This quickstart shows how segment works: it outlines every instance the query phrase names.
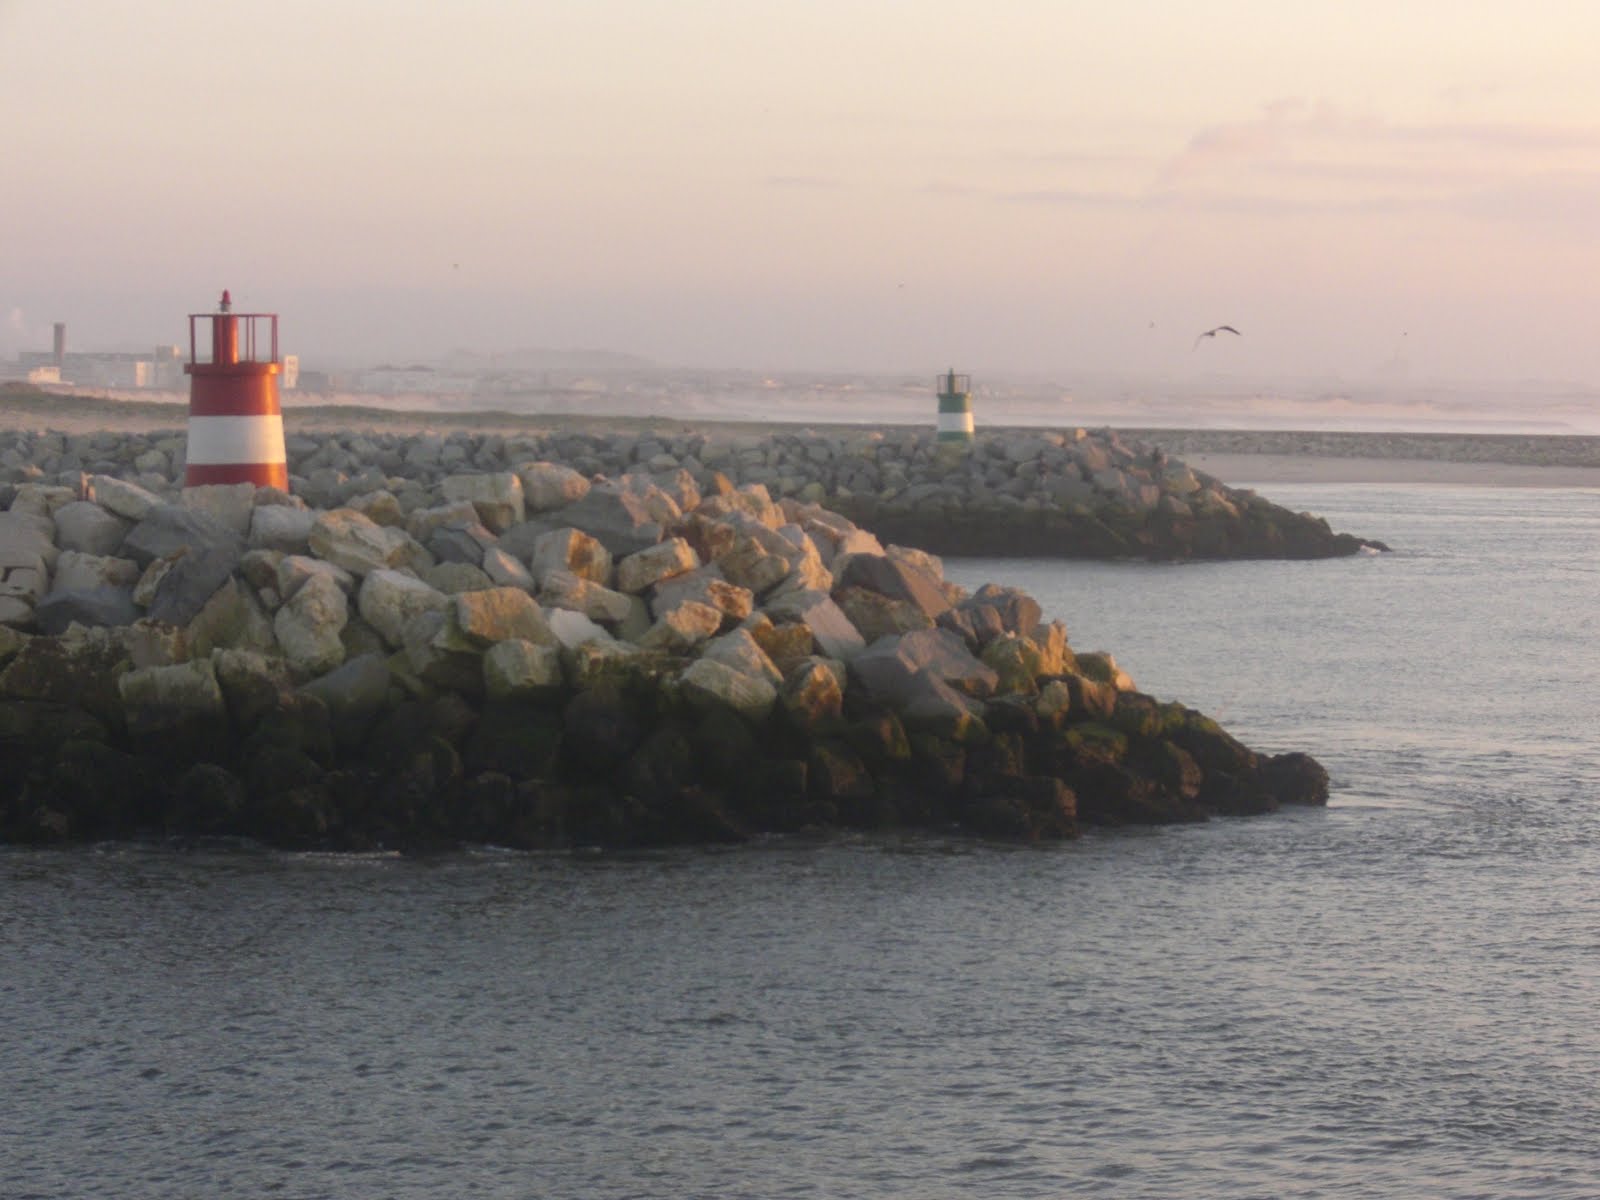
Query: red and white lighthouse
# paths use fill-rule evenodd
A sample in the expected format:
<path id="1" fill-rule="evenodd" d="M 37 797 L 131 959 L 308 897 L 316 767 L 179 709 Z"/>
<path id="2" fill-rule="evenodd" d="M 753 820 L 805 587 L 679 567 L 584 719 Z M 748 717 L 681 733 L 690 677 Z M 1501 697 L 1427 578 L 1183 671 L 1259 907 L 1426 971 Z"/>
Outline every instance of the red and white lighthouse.
<path id="1" fill-rule="evenodd" d="M 246 482 L 287 489 L 288 479 L 278 382 L 280 371 L 277 314 L 234 314 L 229 292 L 225 290 L 216 313 L 190 314 L 190 357 L 184 369 L 191 379 L 185 487 Z M 199 357 L 209 344 L 209 359 Z M 200 329 L 208 321 L 209 331 Z"/>

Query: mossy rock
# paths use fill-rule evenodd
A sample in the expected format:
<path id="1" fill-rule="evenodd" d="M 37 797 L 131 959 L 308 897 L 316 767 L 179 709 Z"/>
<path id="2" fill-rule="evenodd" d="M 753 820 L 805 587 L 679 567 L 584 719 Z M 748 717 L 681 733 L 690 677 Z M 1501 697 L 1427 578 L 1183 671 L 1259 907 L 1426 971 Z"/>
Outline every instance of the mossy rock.
<path id="1" fill-rule="evenodd" d="M 1121 730 L 1099 723 L 1085 723 L 1066 730 L 1060 737 L 1073 762 L 1080 766 L 1113 765 L 1122 762 L 1128 754 L 1129 737 Z"/>
<path id="2" fill-rule="evenodd" d="M 868 764 L 875 767 L 890 762 L 903 762 L 912 755 L 911 743 L 903 723 L 893 711 L 885 708 L 872 708 L 860 712 L 847 720 L 844 730 L 844 738 L 851 748 Z"/>
<path id="3" fill-rule="evenodd" d="M 1165 716 L 1159 704 L 1149 696 L 1140 693 L 1120 692 L 1116 696 L 1115 706 L 1110 718 L 1111 725 L 1132 737 L 1155 738 L 1163 733 L 1166 723 Z"/>

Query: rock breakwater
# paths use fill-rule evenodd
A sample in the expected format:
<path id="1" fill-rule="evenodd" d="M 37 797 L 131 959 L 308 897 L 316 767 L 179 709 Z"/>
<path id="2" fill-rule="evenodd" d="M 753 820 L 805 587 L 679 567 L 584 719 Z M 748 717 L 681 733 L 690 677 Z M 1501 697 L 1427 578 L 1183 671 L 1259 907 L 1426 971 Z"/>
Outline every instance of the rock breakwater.
<path id="1" fill-rule="evenodd" d="M 702 489 L 716 473 L 738 484 L 762 484 L 773 497 L 826 505 L 885 539 L 943 554 L 1174 560 L 1232 558 L 1315 558 L 1345 555 L 1382 544 L 1331 530 L 1322 518 L 1286 509 L 1247 489 L 1237 489 L 1168 455 L 1161 448 L 1105 430 L 996 430 L 983 433 L 967 448 L 940 447 L 931 430 L 897 427 L 822 432 L 780 427 L 760 437 L 711 426 L 701 431 L 610 433 L 551 431 L 518 435 L 353 433 L 288 439 L 293 492 L 324 508 L 365 492 L 392 487 L 404 505 L 445 475 L 465 470 L 504 471 L 530 459 L 568 463 L 583 475 L 685 470 Z M 85 471 L 134 480 L 157 493 L 183 474 L 184 435 L 180 429 L 148 434 L 11 434 L 0 446 L 0 483 L 44 482 L 69 485 Z"/>
<path id="2" fill-rule="evenodd" d="M 1167 822 L 1326 801 L 1327 775 L 1305 755 L 1259 756 L 1195 710 L 1142 695 L 1107 653 L 1078 651 L 1024 592 L 993 584 L 969 594 L 945 579 L 935 554 L 892 544 L 810 497 L 797 476 L 738 483 L 729 475 L 784 467 L 690 437 L 680 444 L 572 439 L 342 437 L 292 444 L 292 492 L 243 485 L 180 490 L 182 437 L 38 436 L 1 458 L 0 511 L 0 840 L 52 841 L 141 835 L 241 835 L 285 846 L 414 847 L 470 841 L 536 847 L 723 841 L 804 829 L 918 827 L 1022 838 L 1070 837 L 1082 823 Z"/>

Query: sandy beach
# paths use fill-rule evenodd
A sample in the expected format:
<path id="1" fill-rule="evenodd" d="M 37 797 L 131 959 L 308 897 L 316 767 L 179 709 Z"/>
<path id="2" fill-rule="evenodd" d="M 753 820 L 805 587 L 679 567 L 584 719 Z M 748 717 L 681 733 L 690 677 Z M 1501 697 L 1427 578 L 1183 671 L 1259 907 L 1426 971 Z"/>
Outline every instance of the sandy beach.
<path id="1" fill-rule="evenodd" d="M 1126 429 L 1124 438 L 1159 444 L 1175 457 L 1232 485 L 1296 483 L 1451 484 L 1461 486 L 1600 488 L 1600 438 L 1570 435 L 1496 435 L 1432 433 Z M 285 404 L 286 430 L 304 434 L 356 431 L 407 433 L 465 430 L 511 435 L 557 431 L 674 433 L 692 429 L 737 441 L 765 437 L 787 426 L 775 423 L 686 421 L 646 416 L 600 416 L 562 413 L 434 412 L 353 405 Z M 184 427 L 188 410 L 183 402 L 112 399 L 98 396 L 47 394 L 12 387 L 0 389 L 0 431 L 137 432 Z M 794 428 L 845 435 L 863 430 L 862 424 L 790 423 Z"/>

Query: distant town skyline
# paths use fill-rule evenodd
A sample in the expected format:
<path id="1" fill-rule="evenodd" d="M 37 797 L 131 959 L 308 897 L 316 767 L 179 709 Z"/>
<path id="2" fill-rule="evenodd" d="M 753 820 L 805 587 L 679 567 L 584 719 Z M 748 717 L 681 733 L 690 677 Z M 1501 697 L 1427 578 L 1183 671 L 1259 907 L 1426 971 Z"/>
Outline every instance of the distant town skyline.
<path id="1" fill-rule="evenodd" d="M 426 4 L 289 0 L 260 10 L 182 0 L 123 6 L 0 0 L 6 236 L 0 244 L 0 355 L 49 348 L 53 322 L 66 321 L 73 349 L 182 341 L 186 312 L 207 310 L 226 286 L 241 308 L 276 311 L 302 362 L 359 363 L 437 359 L 451 350 L 606 349 L 671 365 L 764 369 L 1095 371 L 1190 379 L 1218 371 L 1242 376 L 1600 380 L 1600 344 L 1589 328 L 1600 301 L 1600 77 L 1591 69 L 1600 7 L 1576 2 L 1275 3 L 1217 0 L 1209 4 L 820 0 L 806 6 L 713 0 Z M 1222 323 L 1242 336 L 1196 339 Z"/>

